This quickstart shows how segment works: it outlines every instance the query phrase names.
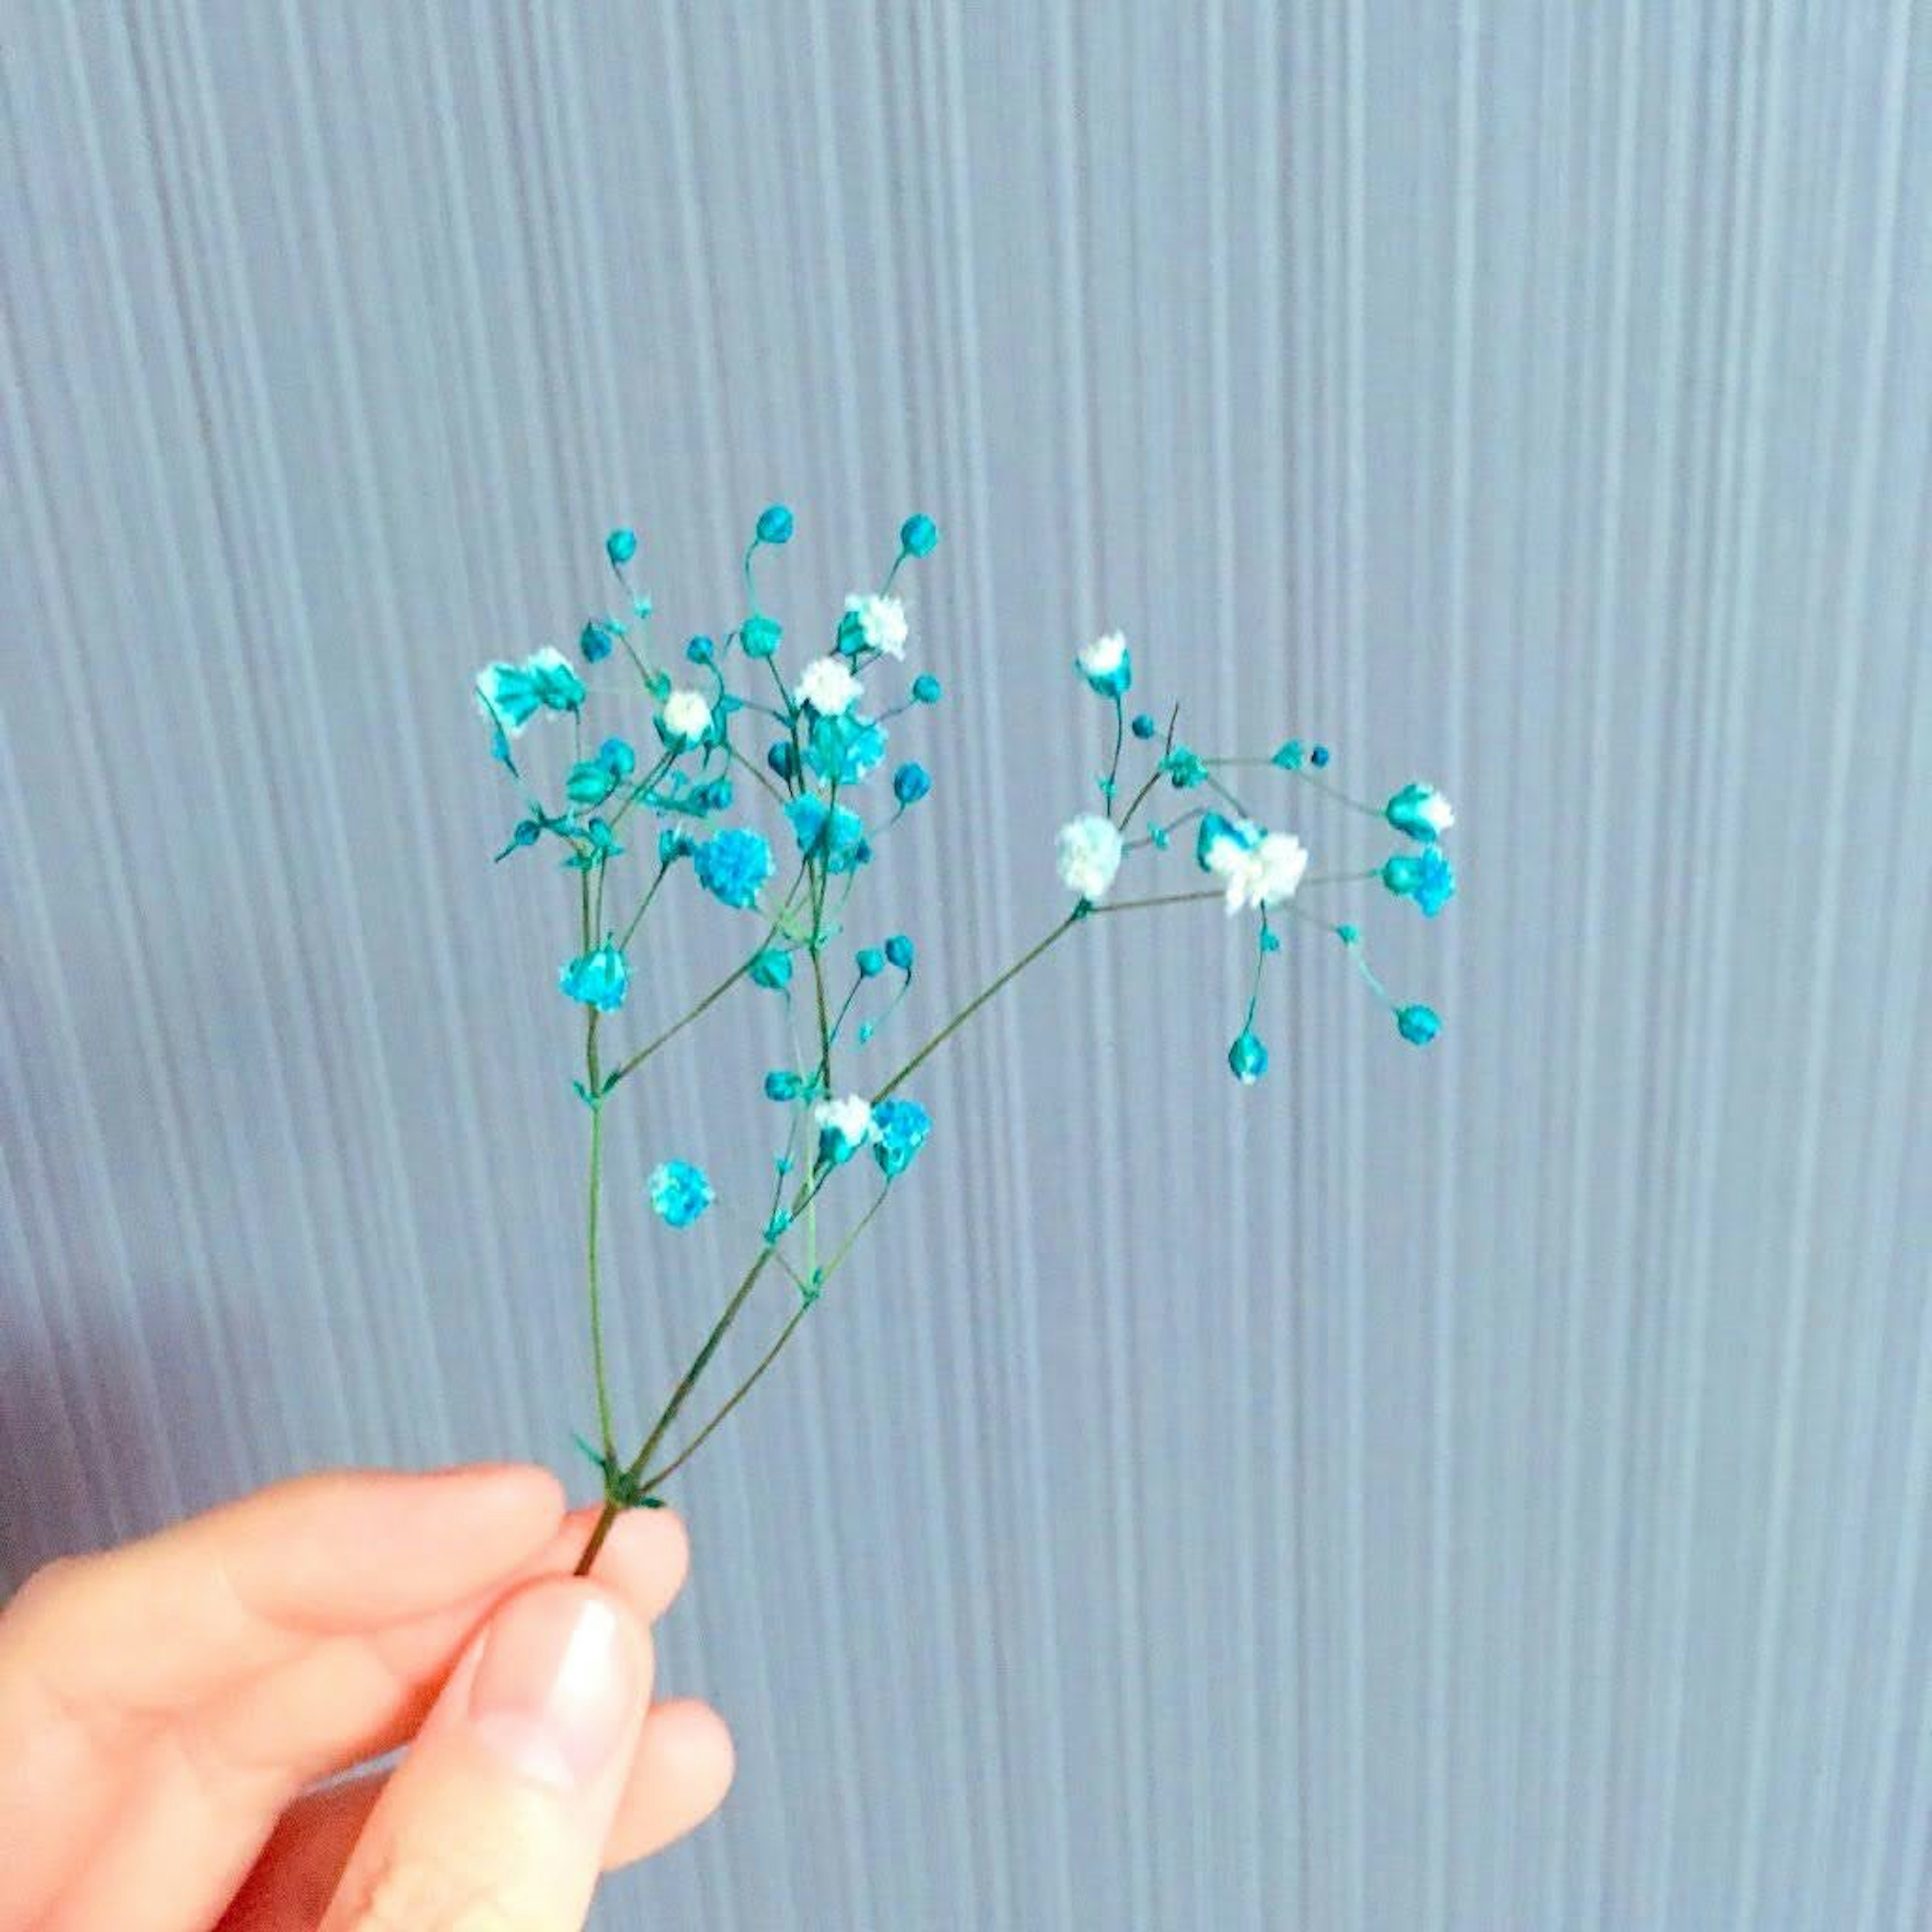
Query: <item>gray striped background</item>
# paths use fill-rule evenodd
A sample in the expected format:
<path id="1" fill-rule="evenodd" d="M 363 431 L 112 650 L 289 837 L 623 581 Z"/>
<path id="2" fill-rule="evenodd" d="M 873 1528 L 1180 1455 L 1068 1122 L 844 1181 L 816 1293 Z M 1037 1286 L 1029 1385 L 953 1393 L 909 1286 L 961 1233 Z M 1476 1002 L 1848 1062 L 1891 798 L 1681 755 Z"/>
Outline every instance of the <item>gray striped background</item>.
<path id="1" fill-rule="evenodd" d="M 1066 670 L 1072 646 L 1119 626 L 1150 697 L 1185 696 L 1193 736 L 1264 748 L 1289 729 L 1328 737 L 1364 788 L 1436 777 L 1455 799 L 1462 896 L 1437 926 L 1371 901 L 1376 956 L 1448 1021 L 1420 1056 L 1324 949 L 1291 946 L 1263 1029 L 1276 1070 L 1243 1094 L 1220 1068 L 1246 968 L 1213 908 L 1095 924 L 922 1089 L 939 1134 L 870 1253 L 816 1314 L 808 1341 L 681 1489 L 698 1569 L 667 1630 L 667 1675 L 713 1696 L 736 1726 L 741 1784 L 724 1816 L 656 1866 L 613 1885 L 600 1924 L 708 1928 L 1772 1928 L 1918 1926 L 1932 1918 L 1932 1114 L 1924 1092 L 1932 674 L 1928 674 L 1932 14 L 1877 0 L 1279 6 L 8 4 L 0 11 L 0 1570 L 127 1533 L 279 1472 L 339 1461 L 527 1454 L 564 1466 L 588 1418 L 578 1302 L 580 1112 L 558 998 L 566 890 L 531 865 L 487 863 L 513 805 L 464 695 L 484 656 L 566 641 L 604 583 L 597 544 L 621 517 L 668 628 L 722 631 L 736 616 L 735 549 L 758 505 L 798 507 L 800 539 L 768 573 L 778 613 L 807 636 L 881 565 L 899 517 L 929 509 L 947 533 L 914 584 L 919 659 L 947 679 L 940 712 L 920 722 L 938 790 L 882 856 L 870 920 L 920 938 L 929 966 L 905 1040 L 1054 916 L 1052 826 L 1081 802 L 1096 718 Z M 676 1240 L 644 1212 L 638 1178 L 664 1151 L 749 1186 L 774 1040 L 667 1056 L 615 1133 L 617 1348 L 628 1411 L 667 1384 L 742 1243 L 718 1214 Z M 1375 835 L 1296 802 L 1318 865 L 1380 856 Z M 700 958 L 658 958 L 646 1014 L 702 982 L 730 936 L 704 923 Z"/>

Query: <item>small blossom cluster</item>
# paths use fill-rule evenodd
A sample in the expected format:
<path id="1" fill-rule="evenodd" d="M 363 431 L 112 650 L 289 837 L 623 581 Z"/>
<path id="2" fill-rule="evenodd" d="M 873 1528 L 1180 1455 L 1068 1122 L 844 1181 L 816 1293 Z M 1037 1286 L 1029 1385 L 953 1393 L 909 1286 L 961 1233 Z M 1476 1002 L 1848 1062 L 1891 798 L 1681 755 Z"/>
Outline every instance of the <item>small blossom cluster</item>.
<path id="1" fill-rule="evenodd" d="M 1244 1084 L 1260 1078 L 1270 1056 L 1255 1027 L 1263 971 L 1293 920 L 1339 939 L 1407 1041 L 1426 1045 L 1440 1028 L 1432 1008 L 1394 1000 L 1366 964 L 1358 928 L 1310 914 L 1302 900 L 1316 890 L 1370 879 L 1433 919 L 1456 891 L 1442 841 L 1454 819 L 1439 793 L 1418 782 L 1372 805 L 1334 785 L 1328 747 L 1291 740 L 1268 758 L 1206 756 L 1177 737 L 1178 715 L 1126 714 L 1136 667 L 1124 635 L 1108 632 L 1076 653 L 1076 674 L 1112 710 L 1113 760 L 1098 782 L 1101 808 L 1070 818 L 1054 835 L 1056 868 L 1074 904 L 1058 926 L 866 1092 L 851 1065 L 914 989 L 918 952 L 904 932 L 852 946 L 856 904 L 885 839 L 934 789 L 928 766 L 898 745 L 901 721 L 941 703 L 939 679 L 921 668 L 910 611 L 896 586 L 904 566 L 932 554 L 939 531 L 926 515 L 907 518 L 883 583 L 846 596 L 820 650 L 796 652 L 758 592 L 760 556 L 792 541 L 794 513 L 780 503 L 763 511 L 742 560 L 746 610 L 721 639 L 694 634 L 667 659 L 653 644 L 652 599 L 634 578 L 641 545 L 628 527 L 610 531 L 603 548 L 622 601 L 582 622 L 574 660 L 555 647 L 484 666 L 474 684 L 494 756 L 518 789 L 521 808 L 496 860 L 550 852 L 573 883 L 575 935 L 556 977 L 582 1026 L 582 1072 L 570 1082 L 589 1119 L 586 1283 L 598 1401 L 607 1512 L 650 1501 L 654 1483 L 683 1462 L 768 1366 L 932 1136 L 932 1118 L 903 1083 L 1006 982 L 1094 915 L 1200 899 L 1255 922 L 1254 979 L 1228 1064 Z M 617 1454 L 603 1343 L 600 1265 L 604 1111 L 614 1094 L 661 1049 L 741 986 L 782 1022 L 786 1052 L 761 1079 L 784 1124 L 748 1225 L 755 1244 L 748 1270 L 635 1460 Z M 645 941 L 678 904 L 721 908 L 736 932 L 730 970 L 681 1018 L 657 1018 L 640 1043 L 613 1044 L 655 991 Z M 1244 802 L 1242 767 L 1290 775 L 1321 799 L 1375 817 L 1406 842 L 1368 868 L 1316 874 L 1300 835 Z M 768 1268 L 798 1289 L 793 1317 L 746 1383 L 683 1452 L 659 1468 L 659 1450 L 703 1370 Z M 682 1153 L 666 1153 L 644 1178 L 643 1201 L 665 1228 L 687 1230 L 713 1210 L 736 1214 L 735 1194 Z M 1142 852 L 1168 853 L 1180 836 L 1203 882 L 1193 890 L 1126 899 L 1116 887 Z M 593 739 L 587 714 L 622 696 L 644 728 Z M 568 740 L 548 785 L 524 769 L 532 744 Z M 1138 790 L 1121 799 L 1124 755 L 1148 763 Z"/>
<path id="2" fill-rule="evenodd" d="M 1142 849 L 1166 852 L 1177 833 L 1191 825 L 1195 865 L 1215 886 L 1183 897 L 1221 898 L 1228 916 L 1256 914 L 1255 970 L 1246 1012 L 1227 1055 L 1230 1070 L 1243 1084 L 1253 1084 L 1268 1066 L 1268 1049 L 1253 1030 L 1264 965 L 1282 949 L 1280 921 L 1293 917 L 1332 934 L 1348 951 L 1366 983 L 1394 1016 L 1400 1037 L 1419 1046 L 1435 1040 L 1440 1018 L 1430 1006 L 1395 1000 L 1366 964 L 1358 926 L 1322 919 L 1294 903 L 1304 886 L 1330 886 L 1378 879 L 1391 896 L 1412 902 L 1426 917 L 1436 917 L 1456 892 L 1454 872 L 1441 842 L 1455 820 L 1448 801 L 1430 784 L 1413 781 L 1378 804 L 1352 797 L 1324 776 L 1334 755 L 1328 746 L 1290 738 L 1266 758 L 1204 755 L 1177 740 L 1178 706 L 1163 729 L 1151 712 L 1138 712 L 1128 724 L 1124 700 L 1134 682 L 1132 656 L 1123 633 L 1106 633 L 1075 654 L 1074 671 L 1090 690 L 1113 707 L 1113 764 L 1096 781 L 1105 810 L 1079 814 L 1058 828 L 1054 850 L 1058 876 L 1083 916 L 1106 902 L 1130 855 Z M 1268 825 L 1232 789 L 1240 769 L 1258 765 L 1294 776 L 1328 800 L 1382 822 L 1411 842 L 1374 867 L 1309 875 L 1310 853 L 1295 832 Z M 1123 808 L 1119 803 L 1121 759 L 1130 740 L 1144 746 L 1161 740 L 1144 782 Z M 1138 833 L 1134 822 L 1163 781 L 1170 790 L 1211 799 L 1163 817 L 1156 809 Z"/>
<path id="3" fill-rule="evenodd" d="M 902 526 L 898 555 L 882 588 L 848 596 L 826 649 L 786 676 L 777 667 L 784 628 L 757 598 L 757 554 L 789 543 L 796 524 L 788 507 L 775 504 L 761 514 L 743 563 L 750 609 L 721 643 L 697 635 L 682 646 L 686 682 L 657 662 L 647 640 L 652 601 L 631 582 L 639 542 L 628 528 L 611 532 L 604 550 L 628 608 L 591 616 L 578 633 L 582 671 L 555 648 L 483 668 L 475 687 L 496 758 L 524 789 L 524 806 L 499 860 L 551 840 L 562 849 L 562 865 L 580 875 L 580 946 L 559 968 L 560 989 L 597 1021 L 620 1014 L 632 994 L 642 924 L 670 874 L 686 861 L 698 890 L 725 908 L 764 916 L 769 928 L 740 968 L 751 984 L 789 999 L 800 962 L 812 980 L 822 1033 L 805 1066 L 772 1070 L 765 1091 L 795 1108 L 797 1124 L 775 1163 L 781 1180 L 802 1171 L 800 1192 L 809 1205 L 830 1174 L 866 1149 L 888 1184 L 909 1167 L 930 1132 L 928 1117 L 911 1099 L 832 1096 L 832 1056 L 850 1027 L 863 1045 L 890 1010 L 855 1012 L 861 988 L 892 968 L 902 996 L 913 978 L 914 942 L 902 933 L 856 951 L 854 982 L 834 1018 L 826 1013 L 824 985 L 830 940 L 842 927 L 855 878 L 874 858 L 874 841 L 932 793 L 931 773 L 916 758 L 890 764 L 892 721 L 941 699 L 938 680 L 920 671 L 894 704 L 879 702 L 883 670 L 904 664 L 913 634 L 908 608 L 892 586 L 904 562 L 929 555 L 938 538 L 931 519 L 914 515 Z M 620 652 L 634 672 L 658 748 L 642 753 L 630 738 L 612 736 L 586 751 L 584 720 L 604 673 Z M 645 1190 L 651 1208 L 668 1227 L 691 1227 L 718 1198 L 709 1176 L 692 1162 L 674 1157 L 653 1168 Z M 554 806 L 536 795 L 518 763 L 518 740 L 546 716 L 568 724 L 574 749 Z M 609 918 L 611 866 L 645 827 L 656 867 L 634 911 L 621 921 Z M 596 1109 L 636 1062 L 622 1059 L 574 1087 Z M 782 862 L 770 834 L 742 813 L 766 796 L 792 853 Z M 802 1206 L 776 1200 L 764 1225 L 772 1245 L 798 1223 Z M 886 804 L 867 810 L 872 781 L 890 768 Z"/>

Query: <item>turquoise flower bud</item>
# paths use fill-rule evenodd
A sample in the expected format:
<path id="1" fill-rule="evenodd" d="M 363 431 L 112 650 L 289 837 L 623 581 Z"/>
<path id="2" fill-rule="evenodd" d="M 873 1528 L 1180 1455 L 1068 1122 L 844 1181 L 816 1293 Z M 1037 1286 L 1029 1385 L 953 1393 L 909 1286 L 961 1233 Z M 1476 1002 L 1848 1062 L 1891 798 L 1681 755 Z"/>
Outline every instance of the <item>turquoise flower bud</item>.
<path id="1" fill-rule="evenodd" d="M 710 664 L 716 657 L 716 646 L 713 640 L 707 635 L 700 634 L 689 638 L 685 648 L 685 654 L 688 662 L 701 665 Z"/>
<path id="2" fill-rule="evenodd" d="M 776 620 L 762 614 L 756 614 L 747 619 L 740 632 L 742 646 L 746 656 L 752 659 L 768 659 L 774 655 L 780 642 L 782 633 L 782 626 Z"/>
<path id="3" fill-rule="evenodd" d="M 631 561 L 637 552 L 638 540 L 635 532 L 628 528 L 620 528 L 612 531 L 607 538 L 605 546 L 609 559 L 614 566 L 621 567 Z"/>
<path id="4" fill-rule="evenodd" d="M 672 1228 L 681 1229 L 692 1225 L 710 1207 L 716 1198 L 715 1191 L 702 1169 L 683 1160 L 672 1160 L 659 1164 L 648 1178 L 649 1198 L 653 1210 Z"/>
<path id="5" fill-rule="evenodd" d="M 908 806 L 925 798 L 931 791 L 932 781 L 926 769 L 916 761 L 910 761 L 899 766 L 893 775 L 892 787 L 895 796 L 902 806 Z"/>
<path id="6" fill-rule="evenodd" d="M 875 948 L 862 948 L 857 952 L 856 962 L 858 972 L 862 979 L 868 979 L 878 976 L 884 969 L 885 963 L 884 954 Z"/>
<path id="7" fill-rule="evenodd" d="M 609 627 L 594 619 L 586 624 L 580 634 L 579 641 L 580 652 L 586 662 L 595 664 L 610 657 L 613 647 L 613 636 Z"/>
<path id="8" fill-rule="evenodd" d="M 603 945 L 568 962 L 560 974 L 560 988 L 572 999 L 602 1012 L 615 1012 L 622 1006 L 628 990 L 629 973 L 625 956 L 614 944 L 608 941 Z"/>
<path id="9" fill-rule="evenodd" d="M 1454 814 L 1448 801 L 1426 783 L 1412 782 L 1390 798 L 1384 811 L 1388 820 L 1395 829 L 1421 843 L 1432 843 L 1454 824 Z"/>
<path id="10" fill-rule="evenodd" d="M 784 503 L 774 503 L 762 512 L 757 522 L 757 537 L 760 542 L 772 545 L 783 545 L 789 541 L 794 532 L 794 512 Z"/>
<path id="11" fill-rule="evenodd" d="M 1433 1010 L 1424 1004 L 1412 1004 L 1402 1008 L 1396 1015 L 1398 1029 L 1403 1040 L 1418 1046 L 1427 1046 L 1436 1037 L 1440 1030 L 1440 1019 Z"/>
<path id="12" fill-rule="evenodd" d="M 535 820 L 526 819 L 520 821 L 514 826 L 510 841 L 495 856 L 495 862 L 500 862 L 515 850 L 534 844 L 540 836 L 541 827 Z"/>
<path id="13" fill-rule="evenodd" d="M 890 937 L 885 943 L 884 951 L 886 959 L 896 968 L 904 973 L 910 974 L 914 965 L 915 951 L 914 943 L 908 935 L 898 934 Z"/>
<path id="14" fill-rule="evenodd" d="M 630 744 L 622 738 L 611 737 L 602 742 L 596 754 L 596 762 L 619 782 L 630 777 L 635 767 L 635 753 Z"/>
<path id="15" fill-rule="evenodd" d="M 564 786 L 567 798 L 578 806 L 594 806 L 602 802 L 614 788 L 616 781 L 612 773 L 601 764 L 587 760 L 572 765 Z"/>
<path id="16" fill-rule="evenodd" d="M 770 948 L 757 954 L 751 962 L 748 972 L 753 982 L 764 990 L 778 991 L 788 987 L 793 976 L 794 964 L 789 952 Z"/>
<path id="17" fill-rule="evenodd" d="M 767 1098 L 775 1102 L 784 1102 L 796 1100 L 803 1090 L 803 1082 L 797 1072 L 790 1070 L 772 1070 L 766 1072 L 764 1078 L 764 1090 Z"/>
<path id="18" fill-rule="evenodd" d="M 768 766 L 782 779 L 788 782 L 796 777 L 799 770 L 799 762 L 795 746 L 788 740 L 776 740 L 768 748 L 766 756 Z"/>
<path id="19" fill-rule="evenodd" d="M 1132 719 L 1130 728 L 1132 735 L 1136 740 L 1144 741 L 1151 740 L 1156 734 L 1159 728 L 1156 720 L 1150 713 L 1141 712 Z"/>
<path id="20" fill-rule="evenodd" d="M 916 513 L 904 521 L 899 531 L 901 547 L 908 556 L 921 559 L 930 554 L 936 546 L 940 535 L 935 524 L 928 516 Z"/>
<path id="21" fill-rule="evenodd" d="M 876 1136 L 873 1146 L 874 1159 L 888 1180 L 896 1178 L 909 1166 L 929 1138 L 932 1122 L 925 1109 L 914 1100 L 896 1096 L 880 1102 L 872 1115 Z"/>
<path id="22" fill-rule="evenodd" d="M 1268 1062 L 1268 1052 L 1262 1041 L 1250 1030 L 1244 1030 L 1232 1043 L 1228 1054 L 1228 1064 L 1236 1078 L 1244 1085 L 1252 1085 L 1265 1072 Z"/>
<path id="23" fill-rule="evenodd" d="M 1454 870 L 1437 846 L 1430 844 L 1417 854 L 1394 854 L 1384 863 L 1381 876 L 1385 887 L 1395 896 L 1412 898 L 1425 916 L 1435 917 L 1455 893 Z"/>
<path id="24" fill-rule="evenodd" d="M 910 694 L 914 703 L 928 705 L 935 704 L 940 701 L 943 694 L 940 680 L 928 674 L 922 674 L 915 678 L 910 688 Z"/>
<path id="25" fill-rule="evenodd" d="M 1279 768 L 1290 771 L 1298 770 L 1303 767 L 1306 755 L 1305 746 L 1299 739 L 1290 738 L 1273 754 L 1270 762 Z"/>
<path id="26" fill-rule="evenodd" d="M 668 828 L 660 832 L 658 842 L 658 854 L 661 866 L 668 867 L 682 858 L 692 856 L 696 850 L 696 842 L 688 832 L 680 829 Z"/>

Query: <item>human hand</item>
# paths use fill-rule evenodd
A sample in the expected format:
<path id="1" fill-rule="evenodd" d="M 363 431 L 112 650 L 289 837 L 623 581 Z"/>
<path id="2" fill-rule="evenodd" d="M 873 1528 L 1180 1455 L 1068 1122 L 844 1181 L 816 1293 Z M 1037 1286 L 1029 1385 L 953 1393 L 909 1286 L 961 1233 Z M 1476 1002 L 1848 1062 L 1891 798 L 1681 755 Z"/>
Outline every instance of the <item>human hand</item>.
<path id="1" fill-rule="evenodd" d="M 114 1551 L 59 1562 L 34 1576 L 0 1616 L 0 1932 L 566 1932 L 582 1924 L 598 1871 L 646 1856 L 697 1826 L 721 1802 L 733 1773 L 730 1735 L 710 1708 L 692 1700 L 650 1705 L 652 1624 L 681 1587 L 688 1556 L 682 1526 L 669 1510 L 629 1512 L 619 1521 L 590 1580 L 568 1577 L 595 1512 L 566 1515 L 556 1480 L 538 1468 L 502 1466 L 416 1475 L 345 1472 L 286 1482 Z M 413 1740 L 399 1768 L 310 1791 L 310 1785 Z"/>

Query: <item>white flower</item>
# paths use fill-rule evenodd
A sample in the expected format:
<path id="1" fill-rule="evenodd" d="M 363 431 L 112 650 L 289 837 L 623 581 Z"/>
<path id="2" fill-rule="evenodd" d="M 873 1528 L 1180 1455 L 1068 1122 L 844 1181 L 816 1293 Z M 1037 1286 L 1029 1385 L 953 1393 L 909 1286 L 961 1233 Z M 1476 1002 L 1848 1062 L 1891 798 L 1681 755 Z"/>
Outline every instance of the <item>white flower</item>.
<path id="1" fill-rule="evenodd" d="M 1104 634 L 1079 650 L 1076 658 L 1082 673 L 1090 680 L 1105 680 L 1116 674 L 1129 654 L 1124 634 L 1118 632 Z"/>
<path id="2" fill-rule="evenodd" d="M 1112 885 L 1121 862 L 1124 848 L 1119 830 L 1107 818 L 1090 814 L 1075 818 L 1062 826 L 1057 835 L 1055 850 L 1058 874 L 1064 886 L 1082 900 L 1097 902 Z"/>
<path id="3" fill-rule="evenodd" d="M 1308 862 L 1308 854 L 1293 833 L 1266 832 L 1245 820 L 1208 846 L 1202 856 L 1207 868 L 1226 884 L 1226 908 L 1231 915 L 1250 908 L 1271 907 L 1292 897 L 1299 886 Z"/>
<path id="4" fill-rule="evenodd" d="M 896 659 L 903 659 L 909 634 L 909 623 L 903 601 L 892 596 L 854 594 L 846 599 L 845 610 L 856 617 L 865 644 Z"/>
<path id="5" fill-rule="evenodd" d="M 862 1095 L 854 1093 L 836 1100 L 820 1101 L 813 1108 L 813 1118 L 820 1131 L 821 1144 L 828 1159 L 841 1162 L 878 1136 L 870 1102 Z"/>
<path id="6" fill-rule="evenodd" d="M 703 694 L 693 688 L 675 689 L 664 701 L 662 716 L 668 737 L 687 746 L 699 743 L 710 730 L 712 720 L 712 708 Z"/>
<path id="7" fill-rule="evenodd" d="M 1453 826 L 1454 821 L 1454 812 L 1448 800 L 1431 787 L 1425 800 L 1418 807 L 1418 815 L 1439 835 Z"/>
<path id="8" fill-rule="evenodd" d="M 796 702 L 808 706 L 824 717 L 844 715 L 862 694 L 863 686 L 840 657 L 829 655 L 814 660 L 806 667 L 794 692 Z"/>

